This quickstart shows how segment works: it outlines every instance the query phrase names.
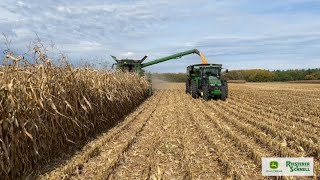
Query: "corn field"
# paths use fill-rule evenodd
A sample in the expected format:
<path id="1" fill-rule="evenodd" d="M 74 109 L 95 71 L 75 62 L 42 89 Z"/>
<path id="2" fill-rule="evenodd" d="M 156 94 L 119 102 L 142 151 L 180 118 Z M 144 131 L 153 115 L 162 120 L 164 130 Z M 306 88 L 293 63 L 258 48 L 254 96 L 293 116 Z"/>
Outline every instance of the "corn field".
<path id="1" fill-rule="evenodd" d="M 302 177 L 296 179 L 317 179 L 320 175 L 320 84 L 266 83 L 234 83 L 229 86 L 230 95 L 227 101 L 194 99 L 184 91 L 185 85 L 180 83 L 169 83 L 159 80 L 154 81 L 155 94 L 147 99 L 148 83 L 146 79 L 135 74 L 95 70 L 88 68 L 74 68 L 67 64 L 63 66 L 55 66 L 44 56 L 39 53 L 40 63 L 31 64 L 26 62 L 23 66 L 22 58 L 8 57 L 13 61 L 0 69 L 0 179 L 181 179 L 275 179 L 261 176 L 261 157 L 314 157 L 314 177 Z M 295 179 L 295 177 L 283 177 L 283 179 Z"/>
<path id="2" fill-rule="evenodd" d="M 70 66 L 56 67 L 47 62 L 22 66 L 18 62 L 14 62 L 9 65 L 0 67 L 0 175 L 1 179 L 8 179 L 27 178 L 27 175 L 31 173 L 40 166 L 47 164 L 58 157 L 83 144 L 91 137 L 112 127 L 133 110 L 146 98 L 148 85 L 146 80 L 134 74 L 116 73 L 86 69 L 77 69 Z"/>

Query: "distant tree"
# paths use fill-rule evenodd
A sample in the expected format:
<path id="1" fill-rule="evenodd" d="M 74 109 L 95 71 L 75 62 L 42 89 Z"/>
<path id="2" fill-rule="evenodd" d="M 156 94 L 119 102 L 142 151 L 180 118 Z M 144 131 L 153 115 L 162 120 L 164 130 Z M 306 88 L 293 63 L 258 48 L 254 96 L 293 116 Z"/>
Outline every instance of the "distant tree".
<path id="1" fill-rule="evenodd" d="M 285 74 L 287 74 L 292 77 L 292 80 L 304 80 L 306 75 L 307 75 L 307 72 L 304 70 L 289 70 L 285 72 L 287 73 Z"/>
<path id="2" fill-rule="evenodd" d="M 247 70 L 248 75 L 246 79 L 245 79 L 246 81 L 257 82 L 267 82 L 274 81 L 275 76 L 274 75 L 273 73 L 267 70 L 264 70 L 257 69 L 253 70 Z"/>
<path id="3" fill-rule="evenodd" d="M 184 73 L 154 73 L 153 76 L 154 77 L 161 79 L 165 81 L 174 82 L 185 82 L 187 78 L 186 74 Z"/>
<path id="4" fill-rule="evenodd" d="M 277 81 L 292 81 L 293 79 L 291 76 L 284 71 L 275 71 L 274 73 L 275 77 L 274 80 Z"/>
<path id="5" fill-rule="evenodd" d="M 305 79 L 308 80 L 320 80 L 320 71 L 316 71 L 318 72 L 314 72 L 308 75 L 306 75 Z"/>

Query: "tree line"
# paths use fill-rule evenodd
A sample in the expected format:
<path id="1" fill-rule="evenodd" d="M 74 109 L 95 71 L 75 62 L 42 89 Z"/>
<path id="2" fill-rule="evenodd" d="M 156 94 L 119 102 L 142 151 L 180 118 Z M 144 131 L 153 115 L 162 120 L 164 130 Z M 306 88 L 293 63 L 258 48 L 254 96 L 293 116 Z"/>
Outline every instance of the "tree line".
<path id="1" fill-rule="evenodd" d="M 187 78 L 187 75 L 184 73 L 153 73 L 152 76 L 153 78 L 157 78 L 165 81 L 172 82 L 185 82 Z"/>
<path id="2" fill-rule="evenodd" d="M 320 68 L 316 68 L 314 69 L 290 70 L 278 70 L 272 71 L 259 69 L 245 70 L 234 70 L 224 74 L 224 78 L 228 80 L 245 80 L 249 82 L 265 82 L 280 81 L 278 82 L 289 81 L 310 80 L 320 80 Z"/>
<path id="3" fill-rule="evenodd" d="M 312 80 L 320 80 L 320 68 L 316 68 L 312 69 L 290 70 L 275 70 L 273 71 L 260 69 L 242 70 L 232 70 L 227 73 L 222 73 L 222 78 L 226 80 L 244 80 L 248 82 L 269 82 L 276 81 L 280 82 L 289 81 Z M 171 82 L 185 82 L 185 81 L 187 77 L 185 73 L 154 73 L 153 76 L 160 79 Z"/>

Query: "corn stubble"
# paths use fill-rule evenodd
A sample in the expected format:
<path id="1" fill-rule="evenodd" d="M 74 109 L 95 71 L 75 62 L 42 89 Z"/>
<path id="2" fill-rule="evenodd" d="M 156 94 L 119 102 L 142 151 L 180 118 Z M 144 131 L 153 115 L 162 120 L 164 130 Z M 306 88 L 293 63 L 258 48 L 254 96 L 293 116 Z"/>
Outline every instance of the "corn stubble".
<path id="1" fill-rule="evenodd" d="M 134 74 L 118 73 L 86 69 L 75 69 L 68 65 L 63 67 L 55 67 L 49 62 L 44 62 L 40 64 L 28 65 L 22 67 L 18 65 L 19 63 L 14 62 L 9 66 L 1 66 L 0 71 L 0 174 L 1 179 L 9 179 L 22 178 L 40 165 L 51 161 L 70 149 L 87 141 L 89 137 L 101 132 L 113 126 L 142 102 L 146 97 L 148 85 L 146 80 Z"/>
<path id="2" fill-rule="evenodd" d="M 316 103 L 319 99 L 320 85 L 302 85 L 273 83 L 259 84 L 248 83 L 244 84 L 230 84 L 230 96 L 227 101 L 205 101 L 201 99 L 193 99 L 189 94 L 185 94 L 185 84 L 161 83 L 158 90 L 135 111 L 129 115 L 119 124 L 98 138 L 92 141 L 74 156 L 53 170 L 40 175 L 37 179 L 151 179 L 155 180 L 164 179 L 310 179 L 316 179 L 319 175 L 319 112 L 314 110 L 320 106 Z M 314 157 L 314 177 L 262 177 L 261 172 L 261 157 L 288 157 Z"/>

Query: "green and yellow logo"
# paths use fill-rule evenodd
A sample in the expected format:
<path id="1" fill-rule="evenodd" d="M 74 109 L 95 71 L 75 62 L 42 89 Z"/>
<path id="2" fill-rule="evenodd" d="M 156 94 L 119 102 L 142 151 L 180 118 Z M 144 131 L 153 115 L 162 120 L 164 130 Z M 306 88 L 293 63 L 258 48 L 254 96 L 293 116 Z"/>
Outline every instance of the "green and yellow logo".
<path id="1" fill-rule="evenodd" d="M 272 169 L 277 169 L 279 166 L 278 162 L 276 161 L 271 161 L 269 167 Z"/>

